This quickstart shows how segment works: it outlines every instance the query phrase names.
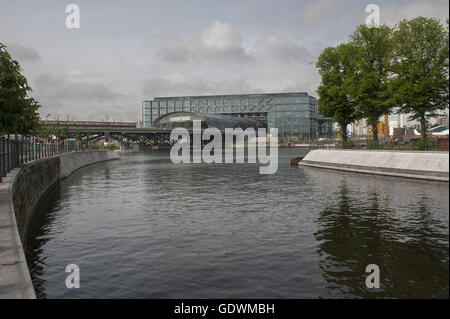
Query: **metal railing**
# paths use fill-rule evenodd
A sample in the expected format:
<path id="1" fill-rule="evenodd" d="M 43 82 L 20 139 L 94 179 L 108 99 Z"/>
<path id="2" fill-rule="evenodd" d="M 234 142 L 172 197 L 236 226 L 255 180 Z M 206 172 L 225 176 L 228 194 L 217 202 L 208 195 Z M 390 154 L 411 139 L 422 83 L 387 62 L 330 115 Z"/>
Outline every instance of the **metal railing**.
<path id="1" fill-rule="evenodd" d="M 54 140 L 47 138 L 28 136 L 16 136 L 12 138 L 1 136 L 0 139 L 0 184 L 5 176 L 15 168 L 19 167 L 24 164 L 31 161 L 50 157 L 54 155 L 69 152 L 91 150 L 92 146 L 89 144 L 84 145 L 78 141 L 74 141 L 70 144 L 63 140 Z"/>

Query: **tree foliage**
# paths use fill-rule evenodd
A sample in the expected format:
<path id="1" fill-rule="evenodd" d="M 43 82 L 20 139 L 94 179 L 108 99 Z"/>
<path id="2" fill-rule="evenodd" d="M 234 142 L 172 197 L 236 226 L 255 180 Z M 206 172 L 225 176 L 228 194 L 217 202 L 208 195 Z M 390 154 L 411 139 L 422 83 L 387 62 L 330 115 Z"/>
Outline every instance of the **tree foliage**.
<path id="1" fill-rule="evenodd" d="M 342 44 L 337 47 L 329 47 L 324 50 L 320 56 L 316 64 L 322 79 L 322 82 L 317 91 L 319 96 L 318 105 L 318 112 L 323 115 L 334 118 L 340 126 L 340 134 L 344 142 L 347 142 L 347 125 L 355 121 L 360 119 L 361 115 L 357 110 L 357 104 L 351 94 L 352 84 L 355 82 L 356 70 L 355 58 L 358 54 L 358 50 L 353 44 Z"/>
<path id="2" fill-rule="evenodd" d="M 408 114 L 410 119 L 421 122 L 423 140 L 426 141 L 429 118 L 441 115 L 449 106 L 449 40 L 448 19 L 446 28 L 436 19 L 419 17 L 411 20 L 403 20 L 396 31 L 385 25 L 374 27 L 361 25 L 351 34 L 349 42 L 334 48 L 325 48 L 316 64 L 323 79 L 318 91 L 319 97 L 319 112 L 336 120 L 342 126 L 353 122 L 361 117 L 366 119 L 373 131 L 374 142 L 378 147 L 378 136 L 377 125 L 381 116 L 389 113 L 396 107 L 397 112 Z M 350 61 L 346 60 L 350 56 Z"/>
<path id="3" fill-rule="evenodd" d="M 387 76 L 389 71 L 392 58 L 392 41 L 391 30 L 388 26 L 384 25 L 377 27 L 372 27 L 365 25 L 360 25 L 350 37 L 350 42 L 358 48 L 359 54 L 355 56 L 357 67 L 356 75 L 350 89 L 354 98 L 357 103 L 357 108 L 367 120 L 368 124 L 372 127 L 374 141 L 378 145 L 378 134 L 377 125 L 380 117 L 385 114 L 389 113 L 392 107 L 387 82 Z"/>
<path id="4" fill-rule="evenodd" d="M 6 46 L 0 43 L 0 134 L 27 134 L 33 132 L 39 125 L 39 116 L 37 112 L 39 105 L 37 101 L 32 98 L 28 97 L 28 93 L 31 89 L 28 84 L 27 80 L 21 72 L 22 70 L 18 62 L 12 59 L 11 55 L 7 51 Z"/>
<path id="5" fill-rule="evenodd" d="M 409 114 L 409 119 L 420 121 L 423 140 L 426 141 L 428 124 L 426 119 L 440 115 L 442 111 L 448 108 L 449 104 L 449 37 L 448 30 L 436 19 L 419 17 L 414 19 L 401 21 L 398 29 L 393 36 L 395 60 L 393 64 L 393 70 L 396 75 L 390 82 L 390 88 L 393 102 L 399 106 L 399 112 Z"/>

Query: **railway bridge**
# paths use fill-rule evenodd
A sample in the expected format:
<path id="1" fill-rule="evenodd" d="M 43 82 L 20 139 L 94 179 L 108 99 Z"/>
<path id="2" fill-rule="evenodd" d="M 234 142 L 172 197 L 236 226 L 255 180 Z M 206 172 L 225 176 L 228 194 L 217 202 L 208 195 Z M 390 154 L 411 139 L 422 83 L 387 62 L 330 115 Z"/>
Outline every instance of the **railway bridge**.
<path id="1" fill-rule="evenodd" d="M 227 128 L 253 128 L 255 129 L 265 127 L 265 123 L 256 120 L 226 115 L 216 114 L 185 112 L 182 111 L 169 113 L 162 116 L 155 120 L 153 127 L 139 128 L 135 122 L 117 122 L 95 121 L 42 121 L 48 126 L 60 128 L 60 133 L 66 136 L 76 137 L 83 142 L 93 142 L 101 140 L 108 141 L 115 140 L 125 146 L 137 145 L 141 146 L 152 145 L 170 145 L 174 143 L 170 138 L 170 134 L 173 128 L 178 127 L 182 127 L 187 129 L 192 135 L 193 127 L 193 120 L 199 120 L 202 124 L 202 130 L 209 127 L 213 127 L 218 129 L 222 132 Z"/>

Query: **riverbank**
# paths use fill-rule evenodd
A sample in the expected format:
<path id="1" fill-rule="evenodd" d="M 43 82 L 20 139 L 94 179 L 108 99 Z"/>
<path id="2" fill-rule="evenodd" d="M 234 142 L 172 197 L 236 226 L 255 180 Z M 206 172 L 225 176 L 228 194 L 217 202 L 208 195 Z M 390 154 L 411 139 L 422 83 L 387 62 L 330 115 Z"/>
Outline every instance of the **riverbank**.
<path id="1" fill-rule="evenodd" d="M 38 202 L 59 179 L 65 178 L 80 168 L 92 164 L 120 158 L 116 152 L 110 152 L 101 151 L 97 152 L 85 152 L 67 153 L 44 159 L 34 161 L 12 171 L 3 181 L 0 185 L 0 299 L 19 298 L 33 299 L 36 297 L 27 265 L 23 247 L 25 240 L 28 223 Z"/>
<path id="2" fill-rule="evenodd" d="M 409 152 L 356 150 L 312 150 L 298 165 L 361 173 L 401 177 L 425 180 L 429 180 L 449 182 L 449 152 Z"/>

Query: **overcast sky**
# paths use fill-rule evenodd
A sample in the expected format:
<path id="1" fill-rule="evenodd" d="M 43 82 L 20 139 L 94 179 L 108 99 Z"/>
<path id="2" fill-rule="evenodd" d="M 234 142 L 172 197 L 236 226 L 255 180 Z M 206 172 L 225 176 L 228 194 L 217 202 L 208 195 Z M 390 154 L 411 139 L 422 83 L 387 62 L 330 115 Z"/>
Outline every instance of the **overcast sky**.
<path id="1" fill-rule="evenodd" d="M 42 105 L 40 112 L 43 119 L 47 116 L 83 120 L 141 120 L 141 101 L 159 96 L 305 91 L 314 96 L 320 79 L 313 63 L 324 48 L 347 40 L 350 33 L 356 26 L 365 22 L 365 7 L 372 2 L 380 6 L 382 23 L 392 25 L 405 18 L 420 16 L 435 17 L 444 22 L 448 16 L 449 0 L 377 1 L 326 0 L 301 1 L 297 0 L 244 0 L 200 1 L 194 0 L 172 1 L 56 1 L 22 1 L 0 0 L 0 42 L 6 44 L 13 57 L 19 61 L 36 97 Z M 80 29 L 69 29 L 65 27 L 66 7 L 71 2 L 80 7 Z"/>

